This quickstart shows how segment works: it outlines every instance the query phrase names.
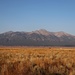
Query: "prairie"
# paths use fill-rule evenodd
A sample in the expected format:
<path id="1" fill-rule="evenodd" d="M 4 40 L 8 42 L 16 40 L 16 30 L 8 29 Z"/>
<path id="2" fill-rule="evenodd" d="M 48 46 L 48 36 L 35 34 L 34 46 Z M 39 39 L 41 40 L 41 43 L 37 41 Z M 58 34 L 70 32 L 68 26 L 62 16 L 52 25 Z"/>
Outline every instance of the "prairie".
<path id="1" fill-rule="evenodd" d="M 17 46 L 12 47 L 14 46 L 10 47 L 12 46 L 8 47 L 5 47 L 1 46 L 0 49 L 0 75 L 75 75 L 75 48 L 73 47 L 22 47 L 18 46 L 16 47 Z"/>

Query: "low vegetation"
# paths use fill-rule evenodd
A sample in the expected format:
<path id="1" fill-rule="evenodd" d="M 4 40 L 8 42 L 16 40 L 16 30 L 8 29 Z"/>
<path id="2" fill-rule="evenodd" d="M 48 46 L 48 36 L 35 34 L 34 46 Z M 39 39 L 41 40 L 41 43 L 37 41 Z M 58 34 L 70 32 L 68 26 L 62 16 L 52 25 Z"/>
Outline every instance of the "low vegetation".
<path id="1" fill-rule="evenodd" d="M 53 47 L 55 48 L 51 47 L 0 47 L 0 75 L 75 75 L 75 48 L 61 47 L 63 48 L 59 47 Z"/>

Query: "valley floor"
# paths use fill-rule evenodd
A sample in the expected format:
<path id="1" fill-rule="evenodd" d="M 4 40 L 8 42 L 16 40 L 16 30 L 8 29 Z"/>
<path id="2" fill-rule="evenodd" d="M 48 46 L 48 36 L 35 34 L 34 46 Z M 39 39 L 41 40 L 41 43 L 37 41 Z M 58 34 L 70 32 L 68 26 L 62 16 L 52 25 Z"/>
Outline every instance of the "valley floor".
<path id="1" fill-rule="evenodd" d="M 4 46 L 0 47 L 0 75 L 75 75 L 75 48 L 73 47 L 19 47 L 21 46 L 17 47 L 19 46 L 15 47 L 17 46 L 13 47 L 2 47 Z"/>

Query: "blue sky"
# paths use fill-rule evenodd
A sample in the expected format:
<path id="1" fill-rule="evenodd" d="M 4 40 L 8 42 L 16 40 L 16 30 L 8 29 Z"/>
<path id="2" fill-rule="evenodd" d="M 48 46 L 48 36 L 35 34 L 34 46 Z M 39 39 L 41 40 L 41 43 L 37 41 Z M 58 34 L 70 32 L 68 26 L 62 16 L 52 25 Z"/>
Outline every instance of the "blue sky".
<path id="1" fill-rule="evenodd" d="M 75 0 L 0 0 L 0 33 L 8 31 L 31 31 L 39 29 L 45 29 L 49 31 L 57 32 L 58 31 L 62 31 L 70 33 L 75 35 Z"/>

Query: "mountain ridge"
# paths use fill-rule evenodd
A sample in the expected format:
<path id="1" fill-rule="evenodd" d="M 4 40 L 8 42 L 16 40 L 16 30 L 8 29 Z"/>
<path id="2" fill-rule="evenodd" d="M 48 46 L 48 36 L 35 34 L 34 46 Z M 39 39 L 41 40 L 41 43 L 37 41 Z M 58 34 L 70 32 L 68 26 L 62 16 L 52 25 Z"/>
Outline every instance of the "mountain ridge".
<path id="1" fill-rule="evenodd" d="M 51 32 L 44 29 L 39 29 L 41 30 L 37 30 L 30 32 L 23 32 L 15 31 L 17 32 L 10 31 L 3 33 L 0 34 L 0 45 L 9 46 L 75 46 L 75 36 L 68 33 L 62 31 L 60 32 Z"/>

